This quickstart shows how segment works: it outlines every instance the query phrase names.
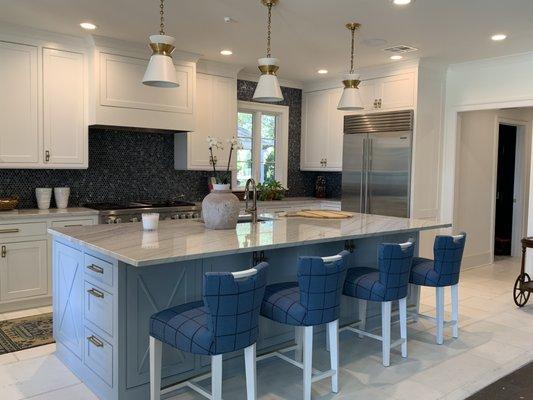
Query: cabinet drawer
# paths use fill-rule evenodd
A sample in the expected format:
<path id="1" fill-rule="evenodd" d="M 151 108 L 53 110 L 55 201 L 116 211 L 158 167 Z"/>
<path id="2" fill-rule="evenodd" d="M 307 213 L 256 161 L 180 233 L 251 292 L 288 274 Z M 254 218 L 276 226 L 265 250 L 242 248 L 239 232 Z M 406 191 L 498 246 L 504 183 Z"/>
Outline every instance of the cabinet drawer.
<path id="1" fill-rule="evenodd" d="M 53 220 L 51 224 L 52 228 L 57 228 L 76 227 L 92 225 L 94 224 L 92 219 L 83 219 L 81 220 L 72 220 L 54 221 Z"/>
<path id="2" fill-rule="evenodd" d="M 113 264 L 95 257 L 85 254 L 85 272 L 86 276 L 91 278 L 91 280 L 97 281 L 105 284 L 111 287 L 113 286 Z"/>
<path id="3" fill-rule="evenodd" d="M 84 352 L 84 364 L 97 375 L 107 384 L 111 387 L 113 386 L 113 347 L 109 343 L 93 332 L 93 331 L 86 327 L 84 333 L 85 333 Z"/>
<path id="4" fill-rule="evenodd" d="M 5 238 L 13 238 L 29 236 L 41 236 L 46 235 L 47 230 L 47 226 L 46 222 L 37 222 L 35 223 L 30 223 L 8 224 L 0 224 L 0 241 Z"/>
<path id="5" fill-rule="evenodd" d="M 103 331 L 113 337 L 113 295 L 98 287 L 86 281 L 84 284 L 85 291 L 84 314 L 85 320 L 91 322 Z"/>

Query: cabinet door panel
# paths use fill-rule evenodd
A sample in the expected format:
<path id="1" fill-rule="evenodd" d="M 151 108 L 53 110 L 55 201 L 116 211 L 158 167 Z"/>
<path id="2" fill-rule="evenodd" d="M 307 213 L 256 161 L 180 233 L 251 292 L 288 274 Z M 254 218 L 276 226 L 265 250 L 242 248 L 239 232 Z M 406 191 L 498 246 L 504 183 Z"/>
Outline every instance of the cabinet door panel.
<path id="1" fill-rule="evenodd" d="M 40 147 L 39 136 L 37 48 L 31 46 L 0 42 L 0 100 L 0 119 L 1 123 L 0 146 L 0 163 L 23 164 L 37 164 L 39 160 Z"/>
<path id="2" fill-rule="evenodd" d="M 328 128 L 329 94 L 327 91 L 319 91 L 321 92 L 306 93 L 304 96 L 304 103 L 302 135 L 301 168 L 306 169 L 319 170 L 323 168 L 321 162 L 325 157 L 325 145 Z"/>
<path id="3" fill-rule="evenodd" d="M 1 245 L 5 251 L 5 256 L 0 257 L 0 297 L 1 301 L 20 299 L 47 294 L 48 290 L 48 267 L 47 244 L 46 240 L 35 241 L 8 243 L 2 243 Z"/>
<path id="4" fill-rule="evenodd" d="M 193 67 L 188 65 L 177 65 L 176 70 L 179 86 L 175 88 L 163 88 L 147 86 L 141 83 L 147 66 L 148 60 L 105 53 L 100 53 L 100 104 L 106 106 L 181 113 L 193 114 Z"/>
<path id="5" fill-rule="evenodd" d="M 376 109 L 374 103 L 378 97 L 376 91 L 376 79 L 372 79 L 370 80 L 364 81 L 360 83 L 359 88 L 364 108 L 365 109 L 359 112 L 359 113 L 363 112 L 372 111 Z"/>
<path id="6" fill-rule="evenodd" d="M 44 94 L 43 98 L 44 110 L 44 150 L 49 152 L 49 157 L 45 157 L 45 164 L 83 164 L 85 160 L 85 149 L 87 145 L 87 128 L 85 120 L 85 87 L 84 54 L 48 49 L 43 49 L 43 82 Z"/>
<path id="7" fill-rule="evenodd" d="M 229 156 L 229 146 L 227 141 L 236 135 L 237 125 L 237 103 L 235 100 L 237 97 L 236 80 L 228 78 L 220 77 L 215 76 L 213 80 L 213 91 L 212 95 L 214 100 L 213 105 L 213 123 L 214 123 L 212 135 L 222 139 L 224 146 L 224 151 L 218 151 L 218 164 L 219 168 L 226 168 Z M 204 146 L 205 147 L 205 139 Z"/>
<path id="8" fill-rule="evenodd" d="M 196 80 L 196 126 L 195 131 L 187 134 L 188 158 L 188 169 L 210 169 L 209 155 L 207 141 L 207 136 L 217 136 L 212 133 L 213 120 L 212 105 L 214 100 L 212 95 L 213 81 L 212 76 L 198 73 Z"/>
<path id="9" fill-rule="evenodd" d="M 342 171 L 342 166 L 343 142 L 344 116 L 350 113 L 348 112 L 337 110 L 338 103 L 343 89 L 333 89 L 329 91 L 329 106 L 328 131 L 326 143 L 326 170 L 333 171 Z"/>
<path id="10" fill-rule="evenodd" d="M 381 79 L 380 80 L 380 98 L 382 99 L 382 103 L 381 110 L 405 109 L 414 107 L 415 91 L 415 83 L 413 74 L 400 74 L 402 75 L 393 76 Z"/>

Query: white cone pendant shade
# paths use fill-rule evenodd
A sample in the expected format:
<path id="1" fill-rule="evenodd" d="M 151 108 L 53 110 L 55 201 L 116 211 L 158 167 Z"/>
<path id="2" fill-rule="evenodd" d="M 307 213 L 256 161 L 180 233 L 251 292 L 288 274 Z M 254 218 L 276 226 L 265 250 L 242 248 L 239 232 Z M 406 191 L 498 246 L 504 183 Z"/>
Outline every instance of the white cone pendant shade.
<path id="1" fill-rule="evenodd" d="M 340 100 L 337 108 L 338 110 L 349 111 L 361 110 L 364 109 L 362 100 L 358 86 L 360 82 L 358 78 L 360 77 L 355 74 L 347 74 L 343 82 L 345 86 Z"/>
<path id="2" fill-rule="evenodd" d="M 268 58 L 262 58 L 258 60 L 260 70 L 262 74 L 260 77 L 258 84 L 254 93 L 253 99 L 257 101 L 268 102 L 279 102 L 284 100 L 276 73 L 279 67 L 277 58 Z"/>
<path id="3" fill-rule="evenodd" d="M 153 52 L 143 79 L 143 84 L 150 86 L 168 88 L 179 87 L 177 80 L 176 70 L 172 59 L 171 54 L 174 49 L 173 45 L 175 41 L 173 37 L 165 35 L 152 35 L 150 38 L 150 47 L 152 48 Z"/>

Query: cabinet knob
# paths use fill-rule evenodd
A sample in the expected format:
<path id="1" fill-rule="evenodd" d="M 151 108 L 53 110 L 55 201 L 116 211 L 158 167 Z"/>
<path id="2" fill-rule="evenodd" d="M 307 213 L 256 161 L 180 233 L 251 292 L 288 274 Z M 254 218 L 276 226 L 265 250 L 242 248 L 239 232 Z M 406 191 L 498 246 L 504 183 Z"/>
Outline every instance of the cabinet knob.
<path id="1" fill-rule="evenodd" d="M 48 162 L 50 161 L 50 152 L 51 151 L 47 150 L 45 152 L 45 161 Z"/>
<path id="2" fill-rule="evenodd" d="M 6 258 L 7 253 L 7 249 L 5 245 L 4 244 L 1 248 L 1 256 L 2 258 Z"/>
<path id="3" fill-rule="evenodd" d="M 378 108 L 380 108 L 381 110 L 382 106 L 382 99 L 379 99 L 378 104 Z"/>
<path id="4" fill-rule="evenodd" d="M 376 98 L 374 102 L 374 107 L 375 109 L 378 108 L 378 101 Z"/>

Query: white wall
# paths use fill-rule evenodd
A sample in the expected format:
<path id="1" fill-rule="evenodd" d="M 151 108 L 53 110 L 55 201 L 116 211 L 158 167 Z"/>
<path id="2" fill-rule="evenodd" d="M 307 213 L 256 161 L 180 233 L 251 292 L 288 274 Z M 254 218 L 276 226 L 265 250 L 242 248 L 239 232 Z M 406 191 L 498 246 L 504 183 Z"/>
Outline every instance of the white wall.
<path id="1" fill-rule="evenodd" d="M 524 54 L 452 65 L 448 70 L 447 78 L 445 123 L 443 153 L 443 174 L 441 194 L 441 218 L 448 220 L 453 219 L 454 203 L 454 187 L 456 159 L 455 154 L 457 139 L 457 112 L 477 110 L 487 110 L 499 108 L 520 107 L 533 107 L 533 53 Z M 533 206 L 530 195 L 530 201 L 528 214 L 529 218 L 528 235 L 533 235 Z M 528 270 L 533 272 L 533 252 L 528 257 Z"/>

